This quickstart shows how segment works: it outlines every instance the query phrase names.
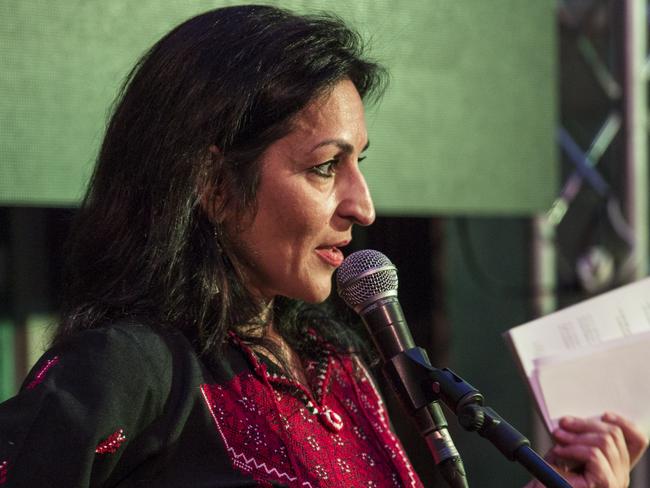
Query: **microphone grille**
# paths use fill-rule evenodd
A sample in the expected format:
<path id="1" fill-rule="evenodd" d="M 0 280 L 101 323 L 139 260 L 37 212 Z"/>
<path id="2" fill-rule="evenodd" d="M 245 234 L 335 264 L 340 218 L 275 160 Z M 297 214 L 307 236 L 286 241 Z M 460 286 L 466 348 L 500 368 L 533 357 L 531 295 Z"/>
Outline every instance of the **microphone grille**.
<path id="1" fill-rule="evenodd" d="M 337 290 L 339 295 L 347 305 L 357 310 L 369 302 L 384 297 L 397 295 L 398 282 L 396 266 L 382 253 L 374 250 L 361 250 L 349 255 L 337 271 Z"/>

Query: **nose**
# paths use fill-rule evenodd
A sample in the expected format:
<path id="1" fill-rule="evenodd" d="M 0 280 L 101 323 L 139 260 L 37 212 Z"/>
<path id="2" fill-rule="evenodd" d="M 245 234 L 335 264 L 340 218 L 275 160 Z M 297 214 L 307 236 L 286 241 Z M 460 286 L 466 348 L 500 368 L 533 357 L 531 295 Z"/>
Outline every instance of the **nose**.
<path id="1" fill-rule="evenodd" d="M 339 216 L 352 222 L 363 226 L 367 226 L 373 223 L 376 217 L 375 210 L 371 195 L 366 181 L 363 175 L 357 167 L 352 170 L 347 183 L 342 190 L 341 200 L 338 209 Z"/>

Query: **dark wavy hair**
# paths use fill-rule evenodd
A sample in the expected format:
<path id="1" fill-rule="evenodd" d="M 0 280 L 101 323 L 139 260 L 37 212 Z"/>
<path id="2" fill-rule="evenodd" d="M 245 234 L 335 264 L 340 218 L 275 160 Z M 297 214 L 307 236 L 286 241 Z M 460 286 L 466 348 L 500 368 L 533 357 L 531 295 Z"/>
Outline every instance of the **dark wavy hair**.
<path id="1" fill-rule="evenodd" d="M 221 224 L 205 208 L 232 208 L 242 215 L 255 208 L 260 156 L 273 143 L 291 131 L 293 118 L 301 109 L 345 78 L 352 81 L 364 101 L 379 99 L 385 86 L 386 72 L 380 65 L 364 57 L 361 37 L 336 17 L 324 14 L 304 16 L 270 6 L 239 6 L 213 10 L 191 18 L 168 33 L 145 54 L 130 73 L 118 97 L 87 193 L 75 220 L 69 241 L 62 318 L 53 342 L 59 341 L 79 330 L 104 326 L 119 321 L 131 321 L 184 331 L 202 355 L 217 357 L 227 332 L 260 316 L 260 306 L 243 285 L 241 266 L 236 249 L 221 230 Z M 292 300 L 280 298 L 275 301 L 273 320 L 285 339 L 300 350 L 303 327 L 312 326 L 325 338 L 346 347 L 346 333 L 318 307 L 301 306 Z M 209 195 L 229 196 L 201 202 L 207 188 Z"/>

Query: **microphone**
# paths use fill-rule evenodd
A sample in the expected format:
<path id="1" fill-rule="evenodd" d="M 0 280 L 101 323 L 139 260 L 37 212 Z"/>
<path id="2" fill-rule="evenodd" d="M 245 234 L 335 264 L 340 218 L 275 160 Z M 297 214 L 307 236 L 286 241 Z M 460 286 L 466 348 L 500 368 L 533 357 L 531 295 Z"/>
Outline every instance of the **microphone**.
<path id="1" fill-rule="evenodd" d="M 412 354 L 431 368 L 425 351 L 416 347 L 397 298 L 398 281 L 396 268 L 386 256 L 375 250 L 361 250 L 348 256 L 338 270 L 336 278 L 338 294 L 348 306 L 360 315 L 381 357 L 383 372 L 400 399 L 404 408 L 411 414 L 427 444 L 440 471 L 449 486 L 456 488 L 468 487 L 463 463 L 447 429 L 447 422 L 438 401 L 432 401 L 430 392 L 423 391 L 421 378 L 411 366 L 408 357 Z"/>

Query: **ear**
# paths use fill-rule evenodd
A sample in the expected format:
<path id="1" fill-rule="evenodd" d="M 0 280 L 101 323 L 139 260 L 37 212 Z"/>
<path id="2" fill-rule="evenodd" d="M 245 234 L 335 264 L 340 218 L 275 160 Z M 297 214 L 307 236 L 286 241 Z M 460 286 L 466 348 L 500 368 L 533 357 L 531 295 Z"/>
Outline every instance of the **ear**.
<path id="1" fill-rule="evenodd" d="M 222 153 L 216 145 L 211 145 L 208 149 L 208 153 L 204 165 L 204 169 L 198 179 L 197 184 L 197 192 L 199 204 L 212 222 L 221 224 L 225 220 L 226 212 L 226 198 L 223 178 L 221 177 L 219 168 L 222 161 Z"/>

